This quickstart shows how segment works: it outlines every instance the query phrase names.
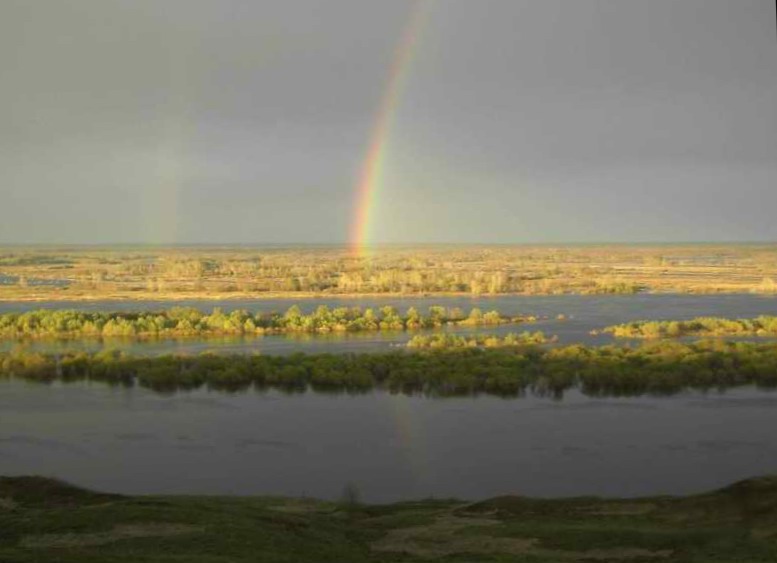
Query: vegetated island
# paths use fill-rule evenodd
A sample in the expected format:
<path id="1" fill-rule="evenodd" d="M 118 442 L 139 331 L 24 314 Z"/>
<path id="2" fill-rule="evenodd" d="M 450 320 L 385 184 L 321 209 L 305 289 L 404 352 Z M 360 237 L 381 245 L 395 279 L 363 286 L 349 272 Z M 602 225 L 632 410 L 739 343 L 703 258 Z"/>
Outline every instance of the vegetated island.
<path id="1" fill-rule="evenodd" d="M 701 337 L 721 337 L 725 336 L 742 337 L 777 337 L 777 316 L 770 316 L 762 315 L 751 319 L 731 319 L 715 317 L 700 317 L 689 320 L 637 321 L 605 327 L 601 332 L 611 334 L 617 338 L 651 339 L 670 338 L 677 338 L 690 336 Z M 594 335 L 601 331 L 592 331 Z"/>
<path id="2" fill-rule="evenodd" d="M 96 381 L 125 386 L 137 385 L 163 392 L 207 387 L 216 390 L 236 390 L 275 388 L 288 391 L 363 392 L 376 388 L 399 392 L 447 396 L 486 393 L 504 396 L 519 396 L 528 392 L 538 395 L 561 397 L 566 390 L 577 388 L 589 396 L 623 396 L 647 394 L 671 394 L 689 389 L 706 390 L 752 385 L 768 388 L 777 386 L 777 345 L 713 340 L 687 344 L 673 341 L 661 341 L 636 347 L 620 346 L 587 347 L 580 345 L 553 347 L 530 345 L 493 348 L 464 348 L 355 354 L 297 354 L 285 356 L 203 354 L 187 356 L 134 357 L 117 351 L 85 352 L 47 354 L 20 350 L 0 353 L 0 377 L 19 378 L 36 381 Z"/>
<path id="3" fill-rule="evenodd" d="M 525 331 L 519 333 L 509 333 L 503 336 L 488 334 L 460 335 L 449 333 L 419 334 L 415 335 L 405 344 L 408 348 L 423 349 L 477 348 L 481 347 L 490 348 L 517 346 L 528 344 L 545 344 L 558 341 L 556 336 L 547 337 L 542 331 L 529 332 Z"/>
<path id="4" fill-rule="evenodd" d="M 715 561 L 750 563 L 774 561 L 777 553 L 777 477 L 767 476 L 741 481 L 716 491 L 682 497 L 664 496 L 621 499 L 592 497 L 545 499 L 506 495 L 478 502 L 434 499 L 378 505 L 360 503 L 357 486 L 345 487 L 342 499 L 336 502 L 287 497 L 131 496 L 95 492 L 41 477 L 0 477 L 0 561 L 13 563 L 37 561 L 123 563 L 142 561 L 185 561 L 189 563 L 261 561 L 271 563 L 368 563 L 447 561 L 529 561 L 539 563 L 566 561 L 663 561 L 697 563 Z"/>
<path id="5" fill-rule="evenodd" d="M 209 314 L 194 308 L 177 307 L 155 312 L 88 312 L 73 310 L 39 310 L 20 313 L 0 314 L 0 338 L 87 337 L 161 337 L 228 335 L 254 335 L 296 333 L 360 332 L 366 331 L 431 329 L 452 326 L 489 326 L 513 323 L 533 322 L 537 318 L 532 316 L 506 316 L 497 311 L 482 312 L 477 306 L 466 313 L 461 309 L 430 305 L 425 316 L 412 306 L 402 316 L 394 307 L 386 306 L 380 308 L 340 307 L 331 309 L 323 304 L 309 314 L 304 314 L 298 305 L 293 305 L 284 313 L 252 313 L 241 309 L 226 313 L 217 307 Z"/>

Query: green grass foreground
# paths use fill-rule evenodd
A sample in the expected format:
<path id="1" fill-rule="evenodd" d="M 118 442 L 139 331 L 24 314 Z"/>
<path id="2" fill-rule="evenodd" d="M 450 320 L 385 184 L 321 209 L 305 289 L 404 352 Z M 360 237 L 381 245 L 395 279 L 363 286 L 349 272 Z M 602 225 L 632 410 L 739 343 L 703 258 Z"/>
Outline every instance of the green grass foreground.
<path id="1" fill-rule="evenodd" d="M 777 477 L 763 477 L 744 481 L 710 493 L 684 497 L 657 497 L 633 499 L 606 499 L 590 497 L 548 500 L 508 496 L 472 503 L 453 500 L 431 500 L 383 505 L 367 505 L 269 497 L 125 496 L 90 492 L 58 481 L 35 477 L 0 477 L 0 560 L 4 563 L 152 563 L 177 562 L 196 563 L 258 562 L 267 563 L 339 563 L 440 561 L 447 562 L 513 562 L 542 563 L 574 561 L 706 563 L 711 562 L 748 563 L 777 561 Z"/>
<path id="2" fill-rule="evenodd" d="M 94 381 L 127 386 L 137 385 L 161 391 L 207 387 L 212 389 L 234 391 L 251 388 L 273 388 L 291 391 L 317 390 L 358 392 L 378 388 L 398 392 L 419 392 L 436 395 L 466 395 L 482 392 L 510 396 L 531 392 L 540 395 L 561 395 L 567 389 L 578 387 L 586 394 L 598 396 L 612 395 L 669 394 L 689 389 L 706 390 L 752 385 L 768 388 L 777 386 L 777 345 L 742 342 L 704 341 L 690 344 L 672 341 L 658 341 L 637 347 L 621 346 L 588 347 L 580 345 L 557 347 L 527 345 L 493 348 L 465 348 L 356 354 L 329 354 L 277 356 L 208 354 L 188 356 L 134 357 L 115 351 L 44 354 L 24 350 L 0 353 L 0 377 L 21 378 L 39 382 L 62 381 Z"/>

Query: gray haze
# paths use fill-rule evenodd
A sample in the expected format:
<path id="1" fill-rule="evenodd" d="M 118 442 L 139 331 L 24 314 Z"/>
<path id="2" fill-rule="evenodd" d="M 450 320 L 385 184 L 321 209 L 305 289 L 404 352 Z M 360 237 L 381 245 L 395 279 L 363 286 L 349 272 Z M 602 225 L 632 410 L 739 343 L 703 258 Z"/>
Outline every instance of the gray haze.
<path id="1" fill-rule="evenodd" d="M 773 0 L 430 0 L 428 19 L 413 53 L 391 129 L 383 179 L 375 216 L 375 240 L 383 242 L 484 242 L 773 240 L 777 238 L 777 38 Z M 352 214 L 353 191 L 394 51 L 413 4 L 404 0 L 125 0 L 1 0 L 0 13 L 0 242 L 343 242 L 346 238 Z"/>

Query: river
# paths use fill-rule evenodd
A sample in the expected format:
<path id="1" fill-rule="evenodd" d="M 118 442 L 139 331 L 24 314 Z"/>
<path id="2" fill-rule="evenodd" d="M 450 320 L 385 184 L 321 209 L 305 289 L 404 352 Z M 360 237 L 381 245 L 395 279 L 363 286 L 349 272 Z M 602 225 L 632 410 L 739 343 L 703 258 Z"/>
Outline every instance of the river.
<path id="1" fill-rule="evenodd" d="M 83 486 L 121 493 L 263 494 L 338 498 L 348 484 L 358 489 L 365 501 L 383 502 L 430 497 L 481 498 L 504 494 L 543 496 L 593 495 L 628 496 L 695 493 L 758 474 L 777 472 L 777 393 L 749 388 L 732 389 L 722 394 L 686 393 L 670 397 L 590 398 L 573 389 L 560 400 L 531 396 L 509 399 L 486 396 L 451 398 L 397 395 L 378 390 L 359 395 L 246 391 L 233 394 L 204 390 L 160 394 L 140 387 L 120 388 L 95 383 L 49 384 L 0 380 L 0 474 L 38 474 L 61 478 Z M 45 308 L 75 308 L 89 310 L 156 310 L 175 305 L 258 311 L 282 311 L 298 301 L 306 312 L 319 305 L 416 307 L 424 311 L 429 305 L 500 310 L 507 314 L 530 314 L 547 318 L 525 328 L 558 335 L 563 343 L 580 342 L 591 344 L 613 342 L 609 336 L 590 336 L 590 330 L 635 319 L 682 319 L 708 315 L 740 318 L 777 313 L 777 299 L 750 295 L 692 296 L 686 295 L 345 299 L 203 302 L 0 303 L 0 312 Z M 97 341 L 37 342 L 34 347 L 122 347 L 138 353 L 196 352 L 206 350 L 270 353 L 385 350 L 408 339 L 402 332 L 320 336 L 144 341 Z M 493 332 L 509 332 L 517 327 L 499 326 Z"/>
<path id="2" fill-rule="evenodd" d="M 467 311 L 474 306 L 485 310 L 495 309 L 507 315 L 535 315 L 543 319 L 531 324 L 453 329 L 461 333 L 487 332 L 500 334 L 526 330 L 543 330 L 548 336 L 557 335 L 561 344 L 582 343 L 591 345 L 613 343 L 613 338 L 608 335 L 591 336 L 590 331 L 614 324 L 645 319 L 686 319 L 699 316 L 752 317 L 762 314 L 777 315 L 777 298 L 746 294 L 705 295 L 641 294 L 630 296 L 508 296 L 469 298 L 460 297 L 279 300 L 190 301 L 131 301 L 47 302 L 32 303 L 0 302 L 0 312 L 19 312 L 34 309 L 73 309 L 97 311 L 154 311 L 176 306 L 191 306 L 207 311 L 219 306 L 225 311 L 243 309 L 253 312 L 284 311 L 296 303 L 307 313 L 321 305 L 332 307 L 344 306 L 377 307 L 391 305 L 403 312 L 412 306 L 424 312 L 432 305 L 461 308 Z M 213 350 L 221 353 L 252 352 L 271 354 L 338 352 L 365 352 L 386 351 L 409 340 L 408 332 L 377 332 L 318 335 L 298 334 L 243 338 L 239 337 L 193 338 L 155 340 L 142 340 L 115 338 L 100 340 L 44 340 L 28 343 L 30 348 L 46 351 L 73 349 L 97 350 L 103 348 L 116 348 L 139 354 L 196 353 Z M 0 343 L 0 350 L 7 350 L 18 344 L 7 341 Z M 564 315 L 566 320 L 557 320 L 557 315 Z"/>

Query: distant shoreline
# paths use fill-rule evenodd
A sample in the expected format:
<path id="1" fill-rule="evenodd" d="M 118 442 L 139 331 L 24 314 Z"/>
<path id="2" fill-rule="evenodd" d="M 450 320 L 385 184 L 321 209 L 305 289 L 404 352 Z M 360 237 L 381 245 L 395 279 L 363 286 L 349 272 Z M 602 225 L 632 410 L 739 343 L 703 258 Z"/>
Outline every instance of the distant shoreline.
<path id="1" fill-rule="evenodd" d="M 482 298 L 509 296 L 676 294 L 722 295 L 743 293 L 777 295 L 777 245 L 688 245 L 476 246 L 391 247 L 367 256 L 357 256 L 334 247 L 263 248 L 229 247 L 81 248 L 0 249 L 0 301 L 140 301 L 317 299 Z"/>
<path id="2" fill-rule="evenodd" d="M 629 294 L 569 292 L 565 293 L 520 293 L 474 294 L 466 292 L 402 293 L 335 293 L 327 294 L 308 292 L 212 293 L 197 293 L 193 294 L 140 292 L 129 294 L 124 293 L 110 294 L 64 294 L 59 292 L 43 295 L 4 296 L 0 288 L 0 303 L 73 302 L 123 301 L 127 302 L 160 301 L 233 301 L 248 300 L 267 301 L 287 299 L 292 300 L 296 299 L 309 301 L 333 299 L 351 300 L 362 299 L 404 299 L 449 298 L 494 299 L 506 297 L 556 297 L 569 296 L 592 297 L 632 297 L 640 295 L 692 295 L 703 296 L 726 295 L 748 295 L 772 298 L 776 298 L 777 294 L 770 292 L 742 291 L 733 289 L 729 291 L 645 291 Z"/>

